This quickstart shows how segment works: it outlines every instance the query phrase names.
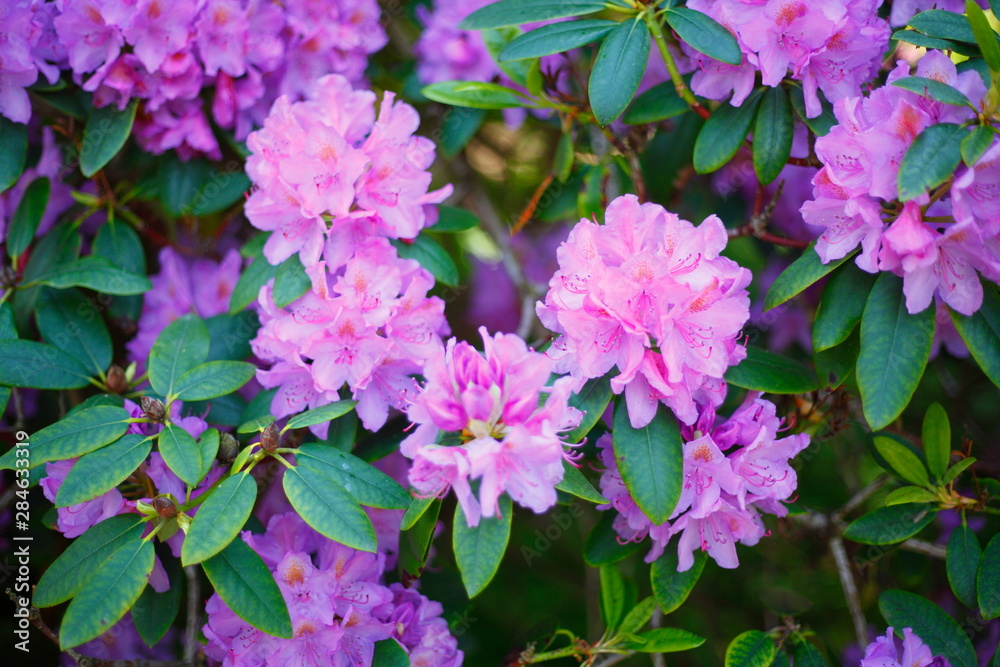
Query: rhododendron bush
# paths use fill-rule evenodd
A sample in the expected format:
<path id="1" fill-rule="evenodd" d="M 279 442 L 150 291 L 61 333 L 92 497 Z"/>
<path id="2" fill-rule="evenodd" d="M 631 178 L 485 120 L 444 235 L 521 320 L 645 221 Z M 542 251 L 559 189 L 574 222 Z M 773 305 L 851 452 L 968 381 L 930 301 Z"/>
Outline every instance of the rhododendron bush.
<path id="1" fill-rule="evenodd" d="M 983 0 L 472 0 L 2 0 L 0 21 L 0 516 L 8 664 L 276 667 L 668 664 L 740 667 L 1000 667 L 1000 4 Z"/>

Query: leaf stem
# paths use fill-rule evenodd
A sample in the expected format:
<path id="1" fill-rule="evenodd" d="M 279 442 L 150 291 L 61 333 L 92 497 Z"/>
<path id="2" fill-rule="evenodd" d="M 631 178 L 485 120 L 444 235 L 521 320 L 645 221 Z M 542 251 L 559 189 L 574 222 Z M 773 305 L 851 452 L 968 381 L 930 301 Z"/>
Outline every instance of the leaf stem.
<path id="1" fill-rule="evenodd" d="M 701 118 L 707 119 L 711 114 L 705 107 L 701 105 L 686 85 L 666 42 L 666 37 L 658 19 L 652 13 L 647 11 L 641 15 L 650 31 L 667 68 L 677 93 Z"/>

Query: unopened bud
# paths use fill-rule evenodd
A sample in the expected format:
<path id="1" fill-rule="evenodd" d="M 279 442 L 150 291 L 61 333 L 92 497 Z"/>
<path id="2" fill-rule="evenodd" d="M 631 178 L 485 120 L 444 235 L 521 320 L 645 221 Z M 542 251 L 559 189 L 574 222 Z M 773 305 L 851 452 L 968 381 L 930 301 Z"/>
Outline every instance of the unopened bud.
<path id="1" fill-rule="evenodd" d="M 140 403 L 146 417 L 156 422 L 162 421 L 165 415 L 165 409 L 163 404 L 160 400 L 146 396 L 142 396 Z"/>
<path id="2" fill-rule="evenodd" d="M 280 431 L 276 424 L 273 422 L 267 426 L 262 433 L 260 443 L 263 450 L 269 453 L 273 453 L 279 446 L 281 437 Z"/>
<path id="3" fill-rule="evenodd" d="M 219 460 L 226 462 L 231 462 L 235 459 L 239 452 L 240 446 L 237 440 L 230 433 L 222 433 L 220 437 L 220 442 L 217 456 Z"/>
<path id="4" fill-rule="evenodd" d="M 120 366 L 114 364 L 108 369 L 107 378 L 105 385 L 109 392 L 116 394 L 121 394 L 128 390 L 129 384 L 125 372 Z"/>
<path id="5" fill-rule="evenodd" d="M 160 496 L 153 499 L 152 504 L 158 515 L 164 519 L 170 519 L 175 518 L 178 514 L 178 510 L 174 501 L 167 497 Z"/>

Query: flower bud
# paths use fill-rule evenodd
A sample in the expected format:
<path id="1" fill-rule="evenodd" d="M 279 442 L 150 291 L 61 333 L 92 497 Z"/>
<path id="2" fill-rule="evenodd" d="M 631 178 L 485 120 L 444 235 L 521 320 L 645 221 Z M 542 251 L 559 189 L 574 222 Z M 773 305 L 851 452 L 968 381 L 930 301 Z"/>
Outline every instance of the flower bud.
<path id="1" fill-rule="evenodd" d="M 227 462 L 231 462 L 235 459 L 239 452 L 240 446 L 237 440 L 230 433 L 222 433 L 220 437 L 220 442 L 217 457 L 220 461 Z"/>
<path id="2" fill-rule="evenodd" d="M 278 447 L 280 445 L 281 435 L 280 431 L 275 422 L 273 422 L 267 426 L 262 433 L 260 443 L 263 450 L 269 453 L 273 453 Z"/>
<path id="3" fill-rule="evenodd" d="M 152 504 L 153 507 L 161 518 L 166 519 L 175 518 L 178 514 L 178 510 L 176 505 L 172 499 L 163 496 L 159 496 L 153 499 Z"/>
<path id="4" fill-rule="evenodd" d="M 125 372 L 120 366 L 113 364 L 108 370 L 105 385 L 108 391 L 115 394 L 121 394 L 128 390 L 129 384 Z"/>
<path id="5" fill-rule="evenodd" d="M 146 417 L 156 422 L 162 421 L 165 416 L 165 408 L 163 404 L 160 400 L 146 396 L 142 396 L 140 403 Z"/>

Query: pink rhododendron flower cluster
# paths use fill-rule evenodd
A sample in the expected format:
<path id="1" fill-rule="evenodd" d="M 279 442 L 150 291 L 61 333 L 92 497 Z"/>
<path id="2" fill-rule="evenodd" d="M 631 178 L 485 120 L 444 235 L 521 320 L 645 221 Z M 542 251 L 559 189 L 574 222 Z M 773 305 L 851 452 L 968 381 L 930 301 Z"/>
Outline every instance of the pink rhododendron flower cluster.
<path id="1" fill-rule="evenodd" d="M 926 309 L 936 293 L 954 310 L 968 315 L 978 310 L 983 299 L 979 273 L 994 281 L 1000 279 L 1000 253 L 998 249 L 999 220 L 996 215 L 996 199 L 1000 175 L 1000 142 L 996 142 L 972 168 L 960 167 L 946 197 L 927 208 L 930 199 L 927 193 L 906 203 L 902 208 L 887 208 L 884 203 L 898 199 L 897 178 L 902 157 L 920 132 L 934 123 L 961 123 L 974 117 L 972 109 L 944 104 L 890 84 L 909 75 L 909 66 L 903 61 L 888 76 L 888 85 L 877 89 L 868 97 L 854 97 L 837 102 L 835 111 L 839 124 L 816 142 L 816 151 L 824 166 L 814 179 L 814 200 L 805 203 L 800 211 L 807 223 L 825 228 L 815 247 L 824 263 L 844 257 L 861 244 L 856 264 L 867 272 L 891 271 L 903 277 L 907 308 L 912 314 Z M 957 73 L 954 64 L 941 52 L 929 52 L 919 62 L 915 74 L 954 86 L 978 106 L 986 91 L 978 72 Z"/>
<path id="2" fill-rule="evenodd" d="M 893 635 L 893 628 L 889 627 L 885 635 L 878 637 L 866 647 L 864 655 L 860 663 L 861 667 L 949 667 L 949 661 L 942 656 L 935 656 L 927 645 L 909 628 L 903 628 L 902 654 L 897 648 L 897 642 Z"/>
<path id="3" fill-rule="evenodd" d="M 726 27 L 736 38 L 743 53 L 742 64 L 735 66 L 720 62 L 688 47 L 684 47 L 698 68 L 691 81 L 692 91 L 712 99 L 724 99 L 732 92 L 732 104 L 739 107 L 751 92 L 758 70 L 764 85 L 774 87 L 787 77 L 801 82 L 808 117 L 816 117 L 823 111 L 817 90 L 833 101 L 856 95 L 861 86 L 876 74 L 890 37 L 889 24 L 876 13 L 881 0 L 772 0 L 750 3 L 738 0 L 689 0 L 686 7 L 705 13 Z"/>
<path id="4" fill-rule="evenodd" d="M 432 177 L 428 170 L 435 157 L 434 143 L 428 139 L 413 135 L 419 124 L 419 114 L 408 104 L 395 101 L 394 93 L 385 92 L 376 118 L 374 92 L 354 89 L 345 77 L 333 75 L 319 79 L 306 101 L 294 103 L 287 97 L 278 98 L 262 129 L 249 135 L 247 172 L 256 186 L 246 205 L 246 214 L 252 225 L 272 233 L 263 250 L 270 263 L 277 264 L 298 252 L 305 267 L 316 263 L 323 256 L 331 270 L 343 266 L 362 240 L 372 236 L 411 239 L 424 227 L 437 220 L 434 205 L 441 202 L 452 192 L 451 185 L 428 193 Z"/>
<path id="5" fill-rule="evenodd" d="M 53 84 L 62 70 L 71 70 L 74 80 L 93 95 L 95 107 L 116 104 L 120 109 L 136 98 L 142 102 L 136 120 L 136 137 L 146 150 L 156 153 L 175 148 L 183 158 L 198 152 L 220 158 L 220 150 L 209 124 L 209 113 L 218 126 L 234 130 L 238 139 L 244 138 L 279 95 L 301 96 L 315 78 L 335 72 L 360 82 L 369 56 L 387 43 L 376 0 L 291 0 L 279 4 L 265 0 L 64 0 L 57 2 L 19 0 L 1 10 L 0 19 L 6 39 L 0 39 L 0 113 L 17 122 L 28 122 L 30 105 L 25 88 L 35 82 L 39 71 Z M 203 90 L 214 87 L 207 110 Z"/>
<path id="6" fill-rule="evenodd" d="M 264 387 L 280 387 L 271 404 L 272 414 L 279 418 L 338 400 L 345 383 L 357 403 L 357 412 L 366 428 L 377 431 L 385 422 L 390 408 L 404 408 L 417 390 L 412 375 L 420 373 L 424 362 L 441 347 L 441 337 L 449 332 L 444 316 L 444 301 L 426 295 L 435 282 L 431 274 L 414 260 L 402 259 L 384 238 L 371 238 L 359 244 L 357 253 L 341 268 L 331 272 L 323 260 L 307 268 L 313 286 L 306 294 L 283 309 L 275 305 L 270 284 L 262 288 L 259 298 L 261 327 L 251 346 L 259 359 L 275 364 L 268 370 L 258 370 L 257 378 Z M 324 437 L 327 423 L 313 429 Z"/>
<path id="7" fill-rule="evenodd" d="M 453 487 L 470 526 L 478 525 L 480 517 L 494 517 L 498 512 L 498 499 L 505 491 L 514 501 L 539 513 L 556 504 L 555 486 L 562 480 L 566 455 L 560 433 L 578 425 L 582 413 L 568 405 L 574 380 L 565 377 L 548 384 L 554 365 L 545 355 L 530 350 L 522 339 L 510 333 L 491 336 L 481 327 L 485 350 L 481 353 L 467 343 L 452 339 L 427 360 L 424 373 L 428 380 L 408 411 L 409 419 L 419 426 L 401 443 L 401 453 L 415 460 L 409 474 L 410 484 L 422 495 L 439 495 Z M 470 480 L 480 480 L 478 499 L 470 486 Z M 461 444 L 441 444 L 454 439 Z"/>
<path id="8" fill-rule="evenodd" d="M 750 315 L 747 288 L 752 274 L 721 254 L 729 237 L 720 219 L 713 214 L 697 227 L 654 204 L 640 204 L 634 195 L 617 197 L 607 208 L 605 225 L 581 219 L 558 252 L 560 270 L 552 277 L 544 304 L 537 305 L 542 324 L 560 335 L 549 350 L 557 372 L 570 372 L 581 386 L 586 378 L 601 377 L 617 366 L 619 374 L 610 380 L 615 393 L 625 392 L 631 424 L 638 428 L 651 422 L 660 401 L 669 406 L 683 423 L 690 424 L 698 418 L 696 403 L 721 404 L 725 394 L 724 371 L 744 358 L 746 349 L 738 344 L 737 336 Z"/>
<path id="9" fill-rule="evenodd" d="M 672 537 L 679 534 L 678 551 L 678 571 L 686 571 L 693 563 L 693 553 L 697 548 L 706 551 L 722 568 L 738 567 L 736 542 L 754 546 L 766 532 L 761 517 L 761 512 L 782 516 L 788 515 L 784 505 L 795 493 L 798 477 L 788 461 L 808 446 L 809 436 L 804 433 L 778 438 L 782 424 L 772 403 L 753 391 L 730 418 L 720 423 L 711 404 L 705 407 L 694 425 L 682 426 L 684 472 L 680 499 L 669 520 L 662 524 L 654 525 L 635 502 L 622 480 L 614 457 L 611 436 L 603 436 L 598 443 L 606 469 L 600 480 L 601 491 L 611 502 L 598 508 L 619 511 L 613 525 L 620 538 L 626 541 L 642 541 L 648 534 L 653 545 L 645 560 L 650 563 L 660 557 Z"/>
<path id="10" fill-rule="evenodd" d="M 383 584 L 384 555 L 357 551 L 319 535 L 294 512 L 272 516 L 264 535 L 241 534 L 243 538 L 262 558 L 273 573 L 288 606 L 293 626 L 293 638 L 283 639 L 266 634 L 243 621 L 215 593 L 206 604 L 208 622 L 202 629 L 208 641 L 204 654 L 226 667 L 262 667 L 266 665 L 371 666 L 376 641 L 394 639 L 407 651 L 411 664 L 432 667 L 458 667 L 464 658 L 442 615 L 441 605 L 398 583 Z"/>

